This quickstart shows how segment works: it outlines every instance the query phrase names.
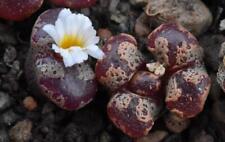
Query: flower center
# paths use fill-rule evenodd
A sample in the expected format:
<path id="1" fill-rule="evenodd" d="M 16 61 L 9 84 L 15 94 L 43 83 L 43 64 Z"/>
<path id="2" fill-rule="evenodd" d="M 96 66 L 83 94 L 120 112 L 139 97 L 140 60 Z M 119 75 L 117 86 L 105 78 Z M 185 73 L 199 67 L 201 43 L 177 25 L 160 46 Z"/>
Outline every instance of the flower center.
<path id="1" fill-rule="evenodd" d="M 79 46 L 81 48 L 85 47 L 84 46 L 84 40 L 81 38 L 76 36 L 70 35 L 65 34 L 63 38 L 61 39 L 60 43 L 60 47 L 64 49 L 67 49 L 73 46 Z"/>

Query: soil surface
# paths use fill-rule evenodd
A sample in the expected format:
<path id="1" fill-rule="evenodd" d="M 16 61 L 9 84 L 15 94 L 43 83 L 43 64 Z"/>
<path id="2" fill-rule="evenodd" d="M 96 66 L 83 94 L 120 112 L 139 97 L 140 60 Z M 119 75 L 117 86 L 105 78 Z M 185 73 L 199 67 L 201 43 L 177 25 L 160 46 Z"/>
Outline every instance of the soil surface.
<path id="1" fill-rule="evenodd" d="M 93 102 L 78 111 L 69 112 L 61 109 L 54 105 L 47 99 L 40 95 L 36 96 L 32 94 L 26 81 L 24 73 L 24 64 L 27 52 L 29 48 L 29 43 L 32 27 L 38 15 L 47 9 L 55 7 L 45 2 L 41 9 L 31 17 L 24 21 L 20 22 L 11 22 L 0 19 L 0 142 L 8 142 L 12 141 L 19 142 L 24 142 L 28 141 L 37 142 L 132 142 L 132 139 L 125 135 L 112 124 L 107 117 L 106 111 L 106 107 L 109 97 L 104 90 L 99 90 L 98 94 Z M 205 62 L 209 73 L 212 78 L 212 88 L 206 103 L 204 111 L 197 117 L 191 120 L 190 126 L 183 132 L 179 134 L 172 133 L 165 127 L 163 118 L 158 119 L 155 123 L 152 133 L 159 130 L 167 135 L 161 140 L 164 142 L 225 142 L 225 120 L 221 120 L 222 115 L 217 109 L 225 107 L 225 96 L 218 85 L 215 78 L 218 66 L 218 56 L 221 43 L 225 40 L 224 33 L 219 31 L 219 21 L 225 18 L 225 13 L 223 9 L 225 6 L 225 1 L 221 0 L 215 1 L 203 0 L 210 9 L 214 18 L 213 24 L 207 32 L 197 38 L 205 50 Z M 143 7 L 130 4 L 127 0 L 98 0 L 96 6 L 89 9 L 83 9 L 79 11 L 90 17 L 93 22 L 96 29 L 103 28 L 107 28 L 115 35 L 122 32 L 128 33 L 134 35 L 138 40 L 139 46 L 144 48 L 146 39 L 138 37 L 134 31 L 134 27 L 136 19 L 143 11 Z M 150 138 L 147 142 L 153 142 Z M 223 115 L 225 115 L 225 110 L 223 110 Z M 162 133 L 156 133 L 159 135 Z M 144 140 L 139 142 L 145 142 Z"/>

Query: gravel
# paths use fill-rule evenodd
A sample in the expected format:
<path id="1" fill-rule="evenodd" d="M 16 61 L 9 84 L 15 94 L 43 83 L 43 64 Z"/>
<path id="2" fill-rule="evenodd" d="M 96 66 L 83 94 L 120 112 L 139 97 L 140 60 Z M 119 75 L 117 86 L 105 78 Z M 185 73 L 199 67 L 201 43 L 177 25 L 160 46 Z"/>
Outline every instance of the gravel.
<path id="1" fill-rule="evenodd" d="M 6 64 L 9 63 L 10 63 L 16 59 L 17 53 L 16 49 L 12 46 L 8 46 L 5 50 L 5 52 L 3 58 L 3 59 Z"/>
<path id="2" fill-rule="evenodd" d="M 9 142 L 9 137 L 6 129 L 4 129 L 6 128 L 0 125 L 0 142 Z"/>
<path id="3" fill-rule="evenodd" d="M 10 126 L 17 121 L 20 117 L 20 116 L 11 109 L 3 113 L 0 119 L 2 122 L 4 124 L 8 126 Z"/>
<path id="4" fill-rule="evenodd" d="M 24 74 L 24 64 L 27 52 L 29 48 L 30 34 L 32 26 L 35 22 L 36 16 L 46 9 L 51 8 L 46 2 L 42 9 L 31 18 L 21 22 L 9 22 L 0 20 L 0 78 L 0 142 L 24 142 L 28 141 L 35 142 L 119 142 L 133 142 L 133 140 L 125 135 L 120 131 L 108 120 L 106 111 L 107 99 L 109 98 L 104 90 L 100 91 L 93 102 L 81 110 L 70 112 L 60 109 L 45 98 L 40 95 L 36 97 L 28 91 L 29 85 L 26 81 Z M 146 30 L 141 29 L 141 34 L 135 33 L 134 28 L 137 19 L 143 12 L 145 0 L 129 0 L 133 3 L 128 3 L 128 0 L 98 0 L 97 4 L 94 8 L 80 10 L 81 12 L 89 16 L 92 20 L 96 29 L 105 28 L 112 32 L 113 35 L 123 32 L 129 33 L 135 36 L 138 40 L 138 46 L 142 48 L 146 46 L 146 37 L 151 28 Z M 214 119 L 212 111 L 212 107 L 215 101 L 225 101 L 224 95 L 216 95 L 218 91 L 221 93 L 216 82 L 211 92 L 212 96 L 208 99 L 204 111 L 196 118 L 191 123 L 188 129 L 181 134 L 168 133 L 168 136 L 161 142 L 185 142 L 189 140 L 192 142 L 198 141 L 213 142 L 225 142 L 225 124 Z M 218 67 L 218 53 L 221 46 L 221 42 L 225 41 L 224 33 L 219 32 L 219 24 L 216 29 L 210 29 L 210 34 L 206 33 L 199 38 L 201 45 L 205 50 L 205 63 L 213 79 Z M 33 97 L 38 103 L 32 111 L 24 108 L 23 100 L 28 96 Z M 164 126 L 163 120 L 158 120 L 153 130 L 169 131 Z M 138 24 L 148 27 L 147 19 L 141 21 L 139 18 Z M 210 2 L 210 7 L 219 7 L 221 3 L 218 0 L 218 3 Z M 225 11 L 220 18 L 225 19 Z M 197 128 L 201 126 L 205 130 Z M 219 23 L 217 20 L 215 23 Z M 139 35 L 144 35 L 143 37 Z"/>

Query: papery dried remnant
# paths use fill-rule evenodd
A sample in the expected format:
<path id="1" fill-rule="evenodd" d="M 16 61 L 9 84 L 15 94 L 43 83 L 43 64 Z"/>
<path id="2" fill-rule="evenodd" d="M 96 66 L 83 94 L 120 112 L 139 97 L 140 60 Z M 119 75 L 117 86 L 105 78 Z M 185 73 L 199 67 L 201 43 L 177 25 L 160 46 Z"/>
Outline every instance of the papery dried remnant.
<path id="1" fill-rule="evenodd" d="M 146 64 L 146 66 L 150 72 L 151 72 L 158 76 L 163 76 L 164 75 L 166 70 L 164 66 L 158 62 L 152 62 L 154 63 L 150 63 Z"/>
<path id="2" fill-rule="evenodd" d="M 149 0 L 146 9 L 146 14 L 151 17 L 151 21 L 157 26 L 161 24 L 169 22 L 173 22 L 175 21 L 180 23 L 188 30 L 195 35 L 199 35 L 204 32 L 208 29 L 212 22 L 212 15 L 208 8 L 205 5 L 201 0 L 153 0 Z"/>

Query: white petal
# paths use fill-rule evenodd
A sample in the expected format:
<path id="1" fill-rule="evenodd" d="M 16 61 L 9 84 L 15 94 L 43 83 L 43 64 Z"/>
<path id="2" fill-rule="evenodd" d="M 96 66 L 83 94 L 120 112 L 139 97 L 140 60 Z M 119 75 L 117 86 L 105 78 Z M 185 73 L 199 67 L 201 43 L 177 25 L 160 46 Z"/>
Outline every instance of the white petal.
<path id="1" fill-rule="evenodd" d="M 77 21 L 76 25 L 77 29 L 77 33 L 79 36 L 82 32 L 82 26 L 84 25 L 84 21 L 82 20 L 82 16 L 78 16 L 78 14 L 76 17 Z"/>
<path id="2" fill-rule="evenodd" d="M 64 37 L 65 31 L 64 25 L 61 19 L 57 19 L 55 23 L 55 28 L 59 36 L 59 39 L 62 39 Z"/>
<path id="3" fill-rule="evenodd" d="M 58 16 L 58 18 L 62 20 L 62 21 L 66 21 L 65 20 L 68 16 L 72 14 L 73 13 L 69 10 L 71 9 L 67 9 L 65 8 L 61 10 Z"/>
<path id="4" fill-rule="evenodd" d="M 86 16 L 82 14 L 77 14 L 78 19 L 83 22 L 82 27 L 84 30 L 87 28 L 92 26 L 92 23 L 90 19 Z"/>
<path id="5" fill-rule="evenodd" d="M 89 45 L 97 44 L 99 41 L 100 40 L 99 37 L 95 36 L 96 37 L 91 37 L 85 40 L 87 41 L 85 42 L 86 44 L 86 46 L 91 46 Z"/>
<path id="6" fill-rule="evenodd" d="M 86 31 L 85 30 L 92 25 L 92 24 L 89 19 L 90 18 L 88 18 L 82 14 L 77 14 L 76 17 L 76 25 L 78 29 L 77 32 L 77 34 L 83 38 L 85 34 L 88 34 L 84 32 Z"/>
<path id="7" fill-rule="evenodd" d="M 69 50 L 61 50 L 60 54 L 63 58 L 63 60 L 65 67 L 69 67 L 73 65 L 74 65 L 73 60 L 73 58 L 70 53 Z"/>
<path id="8" fill-rule="evenodd" d="M 91 56 L 97 59 L 103 59 L 104 55 L 103 51 L 99 48 L 97 48 L 99 47 L 95 45 L 91 45 L 87 47 L 87 53 Z"/>
<path id="9" fill-rule="evenodd" d="M 67 17 L 65 23 L 66 21 L 65 25 L 66 23 L 66 32 L 68 35 L 72 35 L 77 33 L 77 29 L 76 22 L 77 24 L 76 15 L 74 14 L 72 14 Z"/>
<path id="10" fill-rule="evenodd" d="M 87 29 L 86 30 L 84 33 L 88 33 L 89 34 L 85 34 L 84 38 L 85 42 L 85 46 L 88 46 L 93 44 L 97 44 L 99 41 L 99 37 L 96 36 L 96 31 L 92 28 L 94 27 L 90 27 Z"/>
<path id="11" fill-rule="evenodd" d="M 52 44 L 52 48 L 56 53 L 60 53 L 61 52 L 61 48 L 56 45 L 57 44 Z"/>
<path id="12" fill-rule="evenodd" d="M 56 30 L 54 25 L 48 24 L 44 26 L 43 25 L 43 30 L 50 35 L 57 44 L 58 44 L 59 40 L 59 36 Z"/>
<path id="13" fill-rule="evenodd" d="M 70 52 L 73 58 L 75 64 L 76 63 L 81 63 L 88 59 L 88 55 L 85 51 L 78 47 L 71 47 Z"/>
<path id="14" fill-rule="evenodd" d="M 81 63 L 88 59 L 88 54 L 81 49 L 82 48 L 76 47 L 72 47 L 69 49 L 64 49 L 60 48 L 60 50 L 59 54 L 62 56 L 63 60 L 65 66 L 68 67 L 72 66 L 72 65 Z"/>

